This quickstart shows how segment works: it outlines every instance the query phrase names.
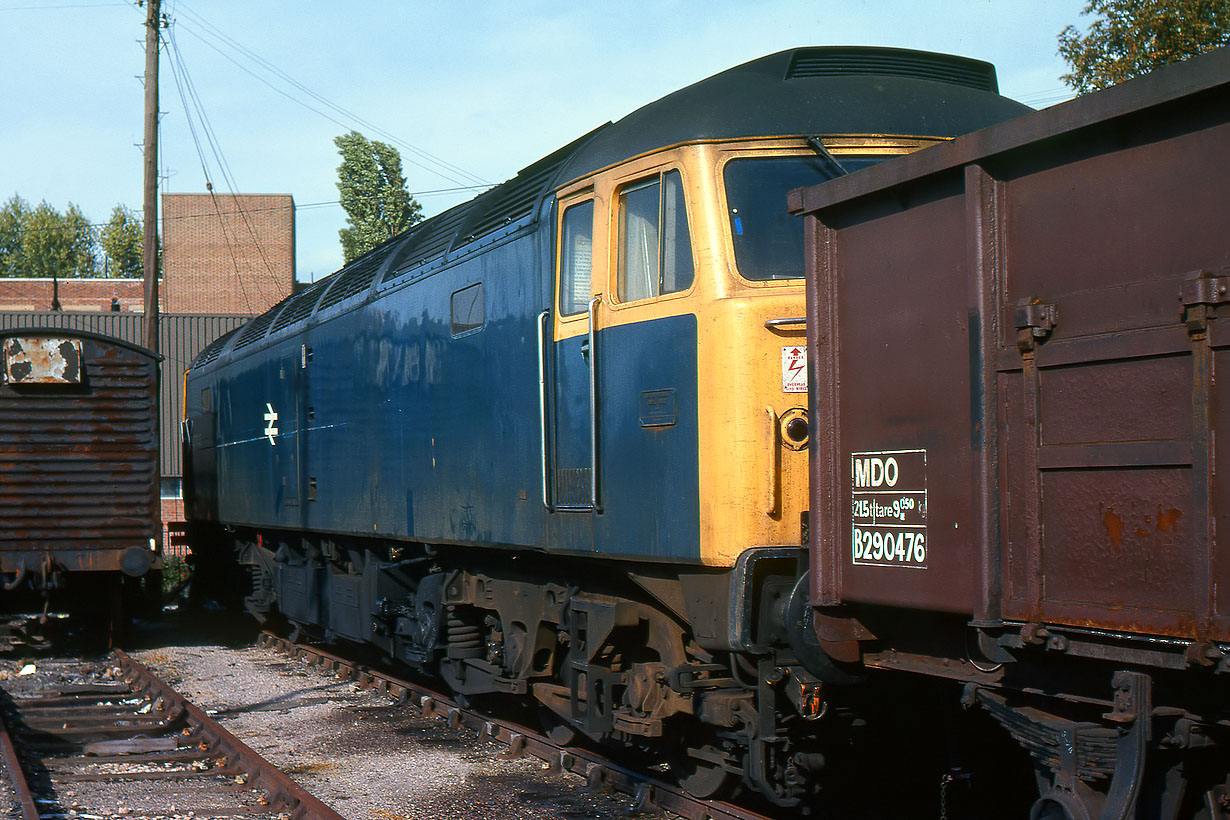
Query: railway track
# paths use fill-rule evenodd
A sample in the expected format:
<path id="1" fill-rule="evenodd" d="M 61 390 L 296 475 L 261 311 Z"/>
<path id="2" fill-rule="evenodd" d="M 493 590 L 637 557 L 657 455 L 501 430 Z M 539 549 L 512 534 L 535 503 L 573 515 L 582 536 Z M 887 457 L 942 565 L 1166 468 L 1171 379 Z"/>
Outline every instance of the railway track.
<path id="1" fill-rule="evenodd" d="M 434 690 L 418 682 L 403 679 L 311 644 L 293 642 L 270 632 L 263 632 L 258 641 L 260 646 L 313 665 L 342 679 L 354 681 L 360 688 L 375 690 L 417 709 L 423 716 L 440 718 L 455 729 L 473 731 L 477 739 L 487 739 L 506 745 L 508 756 L 532 755 L 553 768 L 580 776 L 593 789 L 630 795 L 636 801 L 632 812 L 667 812 L 689 820 L 773 820 L 770 816 L 730 803 L 696 798 L 672 783 L 616 763 L 591 750 L 560 745 L 534 729 L 503 718 L 496 718 L 461 704 L 446 694 Z"/>
<path id="2" fill-rule="evenodd" d="M 153 818 L 233 818 L 295 820 L 343 820 L 338 815 L 136 661 L 117 649 L 104 663 L 60 663 L 68 673 L 87 681 L 18 696 L 5 691 L 0 696 L 0 755 L 11 782 L 13 814 L 25 820 L 91 820 Z"/>

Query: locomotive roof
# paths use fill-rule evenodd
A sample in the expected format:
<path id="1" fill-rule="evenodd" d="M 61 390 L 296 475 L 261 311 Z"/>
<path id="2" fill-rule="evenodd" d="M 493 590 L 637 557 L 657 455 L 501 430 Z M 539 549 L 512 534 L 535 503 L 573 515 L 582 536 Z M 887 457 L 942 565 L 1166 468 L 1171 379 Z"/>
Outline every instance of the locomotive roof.
<path id="1" fill-rule="evenodd" d="M 992 64 L 958 56 L 891 48 L 841 46 L 805 48 L 782 51 L 736 66 L 650 103 L 601 130 L 566 164 L 559 181 L 568 181 L 633 156 L 679 143 L 771 135 L 882 134 L 953 137 L 1029 111 L 1028 107 L 999 95 L 995 70 Z"/>
<path id="2" fill-rule="evenodd" d="M 999 95 L 995 70 L 990 63 L 956 56 L 892 48 L 839 46 L 802 48 L 778 52 L 731 68 L 657 100 L 566 145 L 519 172 L 516 177 L 416 225 L 321 280 L 283 300 L 233 334 L 216 341 L 197 356 L 193 368 L 209 364 L 227 350 L 235 353 L 274 335 L 294 332 L 317 314 L 366 297 L 379 283 L 429 270 L 452 256 L 535 223 L 554 189 L 577 178 L 638 155 L 688 142 L 768 136 L 817 136 L 829 134 L 897 134 L 913 136 L 954 137 L 1027 112 L 1029 108 Z"/>

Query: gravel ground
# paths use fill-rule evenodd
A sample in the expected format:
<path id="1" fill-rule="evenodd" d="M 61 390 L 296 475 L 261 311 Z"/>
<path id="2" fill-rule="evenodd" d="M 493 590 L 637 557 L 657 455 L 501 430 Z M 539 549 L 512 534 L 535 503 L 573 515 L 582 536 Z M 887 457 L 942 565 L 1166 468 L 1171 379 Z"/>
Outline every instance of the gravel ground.
<path id="1" fill-rule="evenodd" d="M 228 729 L 349 820 L 409 820 L 413 818 L 525 820 L 547 818 L 625 818 L 632 804 L 629 798 L 588 792 L 579 776 L 551 771 L 537 758 L 505 759 L 503 746 L 449 729 L 442 719 L 420 717 L 412 707 L 398 706 L 387 696 L 361 690 L 318 669 L 252 645 L 250 635 L 238 646 L 171 640 L 129 653 L 218 719 Z M 648 820 L 666 815 L 640 815 Z"/>

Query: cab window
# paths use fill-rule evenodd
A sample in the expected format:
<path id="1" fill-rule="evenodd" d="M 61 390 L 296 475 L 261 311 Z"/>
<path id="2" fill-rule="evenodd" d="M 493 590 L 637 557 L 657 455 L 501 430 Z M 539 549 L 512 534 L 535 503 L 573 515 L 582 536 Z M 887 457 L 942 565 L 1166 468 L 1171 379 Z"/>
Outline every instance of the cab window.
<path id="1" fill-rule="evenodd" d="M 590 200 L 569 207 L 565 210 L 562 221 L 562 234 L 559 298 L 560 314 L 569 315 L 586 311 L 590 297 L 591 284 L 594 202 Z"/>
<path id="2" fill-rule="evenodd" d="M 620 301 L 635 301 L 687 290 L 694 280 L 694 267 L 681 177 L 678 171 L 670 171 L 623 188 L 619 196 L 618 295 Z"/>
<path id="3" fill-rule="evenodd" d="M 827 163 L 815 156 L 737 158 L 727 163 L 724 170 L 725 191 L 729 210 L 729 221 L 738 271 L 747 280 L 798 279 L 804 276 L 803 235 L 803 220 L 791 215 L 785 207 L 787 192 L 792 189 L 819 184 L 832 178 L 838 173 Z M 842 168 L 847 173 L 883 160 L 889 156 L 843 156 L 839 157 Z"/>

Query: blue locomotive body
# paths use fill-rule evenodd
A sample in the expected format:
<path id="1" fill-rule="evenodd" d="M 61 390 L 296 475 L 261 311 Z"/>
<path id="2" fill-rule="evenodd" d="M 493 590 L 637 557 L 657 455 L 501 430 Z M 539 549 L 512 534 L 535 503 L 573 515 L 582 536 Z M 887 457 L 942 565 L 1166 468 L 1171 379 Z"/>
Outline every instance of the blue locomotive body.
<path id="1" fill-rule="evenodd" d="M 537 396 L 524 388 L 537 380 L 536 354 L 532 343 L 542 295 L 524 287 L 540 253 L 540 235 L 532 225 L 444 271 L 427 271 L 378 285 L 374 298 L 360 293 L 331 307 L 304 328 L 241 359 L 212 380 L 218 403 L 217 472 L 228 480 L 219 484 L 216 514 L 220 520 L 241 525 L 392 537 L 541 546 L 545 542 L 543 513 L 528 502 L 539 494 L 524 479 L 538 472 Z M 476 284 L 482 289 L 484 317 L 476 326 L 455 326 L 454 295 Z"/>

